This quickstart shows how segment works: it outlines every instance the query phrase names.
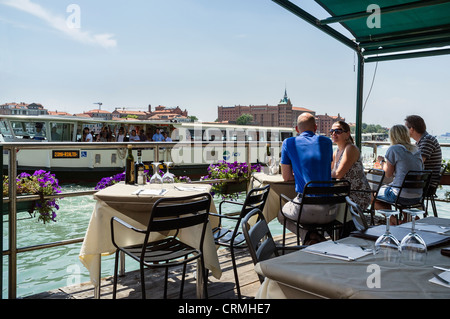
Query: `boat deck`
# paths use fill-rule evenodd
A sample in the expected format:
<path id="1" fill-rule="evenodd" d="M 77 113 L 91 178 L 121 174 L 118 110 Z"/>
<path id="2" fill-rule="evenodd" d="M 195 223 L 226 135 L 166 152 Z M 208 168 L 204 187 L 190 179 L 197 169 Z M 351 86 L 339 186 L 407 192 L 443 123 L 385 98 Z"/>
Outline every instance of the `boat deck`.
<path id="1" fill-rule="evenodd" d="M 209 299 L 237 299 L 233 270 L 229 248 L 221 248 L 218 251 L 220 265 L 223 272 L 220 280 L 209 275 L 208 292 Z M 247 299 L 254 298 L 260 286 L 260 282 L 258 276 L 255 271 L 253 263 L 247 249 L 235 249 L 242 298 Z M 94 299 L 94 291 L 92 283 L 88 282 L 78 285 L 65 287 L 27 297 L 25 299 Z M 126 273 L 123 277 L 119 277 L 117 296 L 118 299 L 141 299 L 141 294 L 140 279 L 139 271 L 132 271 Z M 163 298 L 164 277 L 164 270 L 146 269 L 146 291 L 148 299 L 159 299 Z M 169 268 L 168 299 L 178 299 L 181 279 L 181 267 Z M 187 268 L 183 299 L 197 299 L 196 294 L 195 263 L 191 263 Z M 113 278 L 110 276 L 102 279 L 101 288 L 101 299 L 112 299 Z M 295 244 L 295 236 L 288 232 L 286 236 L 288 245 Z M 276 242 L 281 242 L 281 235 L 274 238 Z"/>

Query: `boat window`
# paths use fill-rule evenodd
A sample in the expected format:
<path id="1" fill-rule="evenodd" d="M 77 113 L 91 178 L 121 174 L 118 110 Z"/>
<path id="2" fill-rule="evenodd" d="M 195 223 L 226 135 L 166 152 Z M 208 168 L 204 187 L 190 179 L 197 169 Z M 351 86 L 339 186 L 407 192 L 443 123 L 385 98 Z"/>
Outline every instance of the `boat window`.
<path id="1" fill-rule="evenodd" d="M 287 138 L 291 137 L 293 136 L 292 132 L 281 132 L 281 139 L 284 140 Z"/>
<path id="2" fill-rule="evenodd" d="M 6 121 L 0 121 L 0 134 L 1 134 L 5 137 L 12 137 L 12 134 L 8 125 Z"/>
<path id="3" fill-rule="evenodd" d="M 68 142 L 72 141 L 72 136 L 74 128 L 74 124 L 72 123 L 64 123 L 52 122 L 50 123 L 51 131 L 51 140 L 53 141 Z"/>
<path id="4" fill-rule="evenodd" d="M 11 125 L 15 135 L 18 138 L 26 139 L 45 140 L 47 135 L 45 126 L 43 122 L 29 122 L 15 121 L 11 121 Z"/>

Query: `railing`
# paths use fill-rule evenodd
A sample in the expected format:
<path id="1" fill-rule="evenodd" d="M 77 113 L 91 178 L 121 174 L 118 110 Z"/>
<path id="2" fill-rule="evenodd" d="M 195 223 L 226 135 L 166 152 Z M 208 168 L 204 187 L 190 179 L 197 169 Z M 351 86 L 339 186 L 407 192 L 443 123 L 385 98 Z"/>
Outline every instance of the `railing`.
<path id="1" fill-rule="evenodd" d="M 179 147 L 221 147 L 224 149 L 231 147 L 246 147 L 245 161 L 251 162 L 251 150 L 252 146 L 257 145 L 261 147 L 272 146 L 280 146 L 280 142 L 236 142 L 146 142 L 132 143 L 126 142 L 122 143 L 114 142 L 78 143 L 77 142 L 61 143 L 48 143 L 38 142 L 16 143 L 4 143 L 0 146 L 0 150 L 3 155 L 4 150 L 9 152 L 8 176 L 17 176 L 17 151 L 24 149 L 39 150 L 48 149 L 56 149 L 60 150 L 77 148 L 88 149 L 104 149 L 121 148 L 126 149 L 128 144 L 132 144 L 134 149 L 141 149 L 151 148 L 155 149 L 154 157 L 153 161 L 159 161 L 161 149 L 169 149 L 174 146 Z M 8 299 L 16 299 L 17 275 L 17 257 L 19 253 L 78 243 L 83 241 L 84 237 L 24 247 L 17 247 L 17 203 L 21 202 L 34 201 L 40 199 L 40 195 L 25 195 L 17 196 L 16 188 L 16 184 L 10 182 L 8 190 L 9 197 L 2 198 L 0 217 L 0 247 L 2 247 L 2 256 L 8 256 Z M 8 249 L 3 252 L 3 203 L 9 203 L 8 218 L 9 235 L 8 238 Z M 43 197 L 46 199 L 92 195 L 96 192 L 95 190 L 85 191 L 69 192 Z M 231 180 L 223 179 L 194 182 L 199 183 L 227 182 Z M 3 287 L 3 269 L 0 278 L 0 286 Z M 2 155 L 1 163 L 3 181 L 3 160 Z"/>
<path id="2" fill-rule="evenodd" d="M 390 143 L 389 142 L 381 141 L 363 141 L 361 145 L 363 146 L 372 147 L 373 149 L 373 153 L 376 154 L 377 154 L 377 149 L 379 145 L 390 145 Z M 450 147 L 450 143 L 440 143 L 441 148 Z"/>
<path id="3" fill-rule="evenodd" d="M 43 244 L 17 248 L 17 202 L 33 201 L 40 199 L 39 195 L 29 195 L 17 196 L 15 183 L 9 183 L 9 187 L 8 191 L 9 197 L 5 198 L 2 197 L 2 202 L 0 214 L 0 246 L 3 250 L 3 203 L 9 203 L 8 218 L 9 235 L 8 240 L 8 250 L 2 252 L 2 256 L 8 256 L 8 299 L 16 299 L 17 275 L 17 255 L 24 252 L 83 242 L 84 238 L 78 238 Z M 73 148 L 92 149 L 126 148 L 129 143 L 118 143 L 114 142 L 98 143 L 53 143 L 32 142 L 28 143 L 3 143 L 0 147 L 1 154 L 4 150 L 9 151 L 8 176 L 17 176 L 17 159 L 16 154 L 19 149 L 51 149 L 56 148 L 60 150 Z M 159 153 L 161 149 L 175 147 L 204 147 L 209 146 L 226 148 L 229 147 L 245 147 L 246 150 L 245 161 L 250 162 L 256 162 L 257 158 L 252 157 L 251 149 L 255 146 L 264 147 L 271 146 L 280 147 L 280 142 L 235 142 L 162 142 L 164 143 L 151 142 L 131 143 L 135 149 L 144 148 L 155 148 L 155 161 L 159 161 Z M 50 196 L 45 196 L 46 199 L 54 198 L 83 196 L 95 194 L 96 190 L 64 193 Z M 375 154 L 379 145 L 390 145 L 386 142 L 363 142 L 363 146 L 372 146 Z M 230 180 L 196 181 L 205 183 L 220 182 L 226 182 Z M 3 269 L 0 278 L 0 286 L 3 287 Z M 441 147 L 450 147 L 450 143 L 442 143 Z M 3 168 L 3 156 L 0 163 Z M 3 179 L 3 169 L 2 170 L 2 181 Z"/>

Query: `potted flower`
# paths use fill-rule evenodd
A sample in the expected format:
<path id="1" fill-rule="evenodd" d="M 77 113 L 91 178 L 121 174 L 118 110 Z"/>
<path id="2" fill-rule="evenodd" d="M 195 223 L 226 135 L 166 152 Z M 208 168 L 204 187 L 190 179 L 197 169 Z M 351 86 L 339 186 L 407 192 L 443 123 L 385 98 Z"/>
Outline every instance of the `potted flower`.
<path id="1" fill-rule="evenodd" d="M 22 173 L 16 177 L 17 193 L 19 195 L 32 194 L 36 194 L 40 196 L 39 200 L 34 201 L 28 210 L 30 214 L 35 216 L 38 212 L 38 220 L 43 222 L 44 224 L 50 221 L 56 221 L 56 212 L 59 208 L 57 203 L 57 199 L 44 199 L 45 196 L 61 193 L 61 188 L 54 174 L 52 174 L 43 170 L 37 170 L 31 175 L 27 173 Z M 8 197 L 8 190 L 9 180 L 8 176 L 3 176 L 3 196 Z"/>
<path id="2" fill-rule="evenodd" d="M 222 198 L 237 198 L 239 192 L 246 191 L 250 177 L 253 172 L 261 172 L 261 164 L 249 165 L 245 162 L 241 163 L 236 161 L 231 163 L 224 161 L 220 161 L 215 164 L 210 164 L 207 170 L 208 174 L 201 177 L 201 180 L 232 179 L 232 182 L 225 182 L 213 183 L 211 193 L 214 195 L 218 194 L 222 195 Z"/>

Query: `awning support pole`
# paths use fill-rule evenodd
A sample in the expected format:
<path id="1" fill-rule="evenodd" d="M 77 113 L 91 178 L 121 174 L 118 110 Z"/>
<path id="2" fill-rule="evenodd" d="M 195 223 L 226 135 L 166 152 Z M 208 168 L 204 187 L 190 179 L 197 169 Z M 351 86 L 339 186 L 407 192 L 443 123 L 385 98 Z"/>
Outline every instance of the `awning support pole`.
<path id="1" fill-rule="evenodd" d="M 356 119 L 355 142 L 356 145 L 362 153 L 361 143 L 362 129 L 362 124 L 363 102 L 363 95 L 364 73 L 364 58 L 361 52 L 356 52 L 358 58 L 357 79 L 357 92 L 356 97 L 357 95 L 356 104 Z"/>

